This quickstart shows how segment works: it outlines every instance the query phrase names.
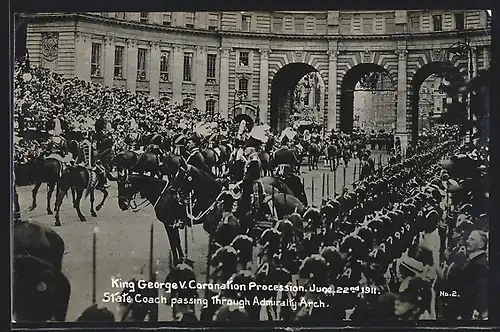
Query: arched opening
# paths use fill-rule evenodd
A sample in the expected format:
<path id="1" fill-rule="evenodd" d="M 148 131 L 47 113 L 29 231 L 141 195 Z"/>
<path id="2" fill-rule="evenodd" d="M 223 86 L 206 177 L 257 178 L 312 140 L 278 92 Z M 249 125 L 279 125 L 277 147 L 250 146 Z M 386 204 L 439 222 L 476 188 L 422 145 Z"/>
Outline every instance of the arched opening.
<path id="1" fill-rule="evenodd" d="M 387 70 L 376 64 L 366 63 L 357 65 L 348 71 L 344 76 L 341 86 L 340 111 L 339 118 L 339 128 L 341 132 L 352 132 L 354 127 L 370 131 L 384 131 L 389 132 L 395 129 L 397 107 L 396 106 L 396 85 Z"/>
<path id="2" fill-rule="evenodd" d="M 464 82 L 464 77 L 458 68 L 454 66 L 451 62 L 431 62 L 418 69 L 411 81 L 410 101 L 411 119 L 411 136 L 413 144 L 417 142 L 419 134 L 424 129 L 430 127 L 437 122 L 461 123 L 464 112 L 466 117 L 465 103 L 459 101 L 459 96 L 450 97 L 440 89 L 443 79 L 455 84 L 458 82 Z"/>
<path id="3" fill-rule="evenodd" d="M 306 117 L 317 122 L 323 123 L 322 115 L 324 108 L 324 83 L 322 77 L 314 67 L 304 63 L 291 63 L 280 69 L 273 78 L 271 86 L 271 104 L 270 125 L 273 130 L 277 131 L 281 131 L 287 127 L 292 126 L 294 121 L 302 117 Z"/>
<path id="4" fill-rule="evenodd" d="M 242 114 L 236 115 L 234 119 L 235 124 L 238 125 L 239 125 L 242 120 L 245 120 L 246 122 L 246 126 L 249 131 L 253 128 L 254 124 L 254 121 L 250 115 L 243 113 Z"/>

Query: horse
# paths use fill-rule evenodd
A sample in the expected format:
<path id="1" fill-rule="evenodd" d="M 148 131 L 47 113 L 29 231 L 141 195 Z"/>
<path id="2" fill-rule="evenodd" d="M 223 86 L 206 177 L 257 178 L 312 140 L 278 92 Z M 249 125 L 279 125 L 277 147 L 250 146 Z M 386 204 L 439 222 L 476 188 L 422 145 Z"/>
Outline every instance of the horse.
<path id="1" fill-rule="evenodd" d="M 321 153 L 321 149 L 317 143 L 311 143 L 308 148 L 308 156 L 309 172 L 313 169 L 318 169 L 318 164 Z"/>
<path id="2" fill-rule="evenodd" d="M 209 225 L 220 219 L 220 215 L 215 207 L 222 193 L 222 185 L 216 181 L 211 176 L 191 165 L 187 165 L 182 159 L 177 173 L 170 183 L 163 180 L 134 174 L 116 179 L 118 183 L 118 205 L 122 211 L 126 211 L 131 205 L 131 201 L 136 193 L 143 195 L 153 206 L 157 218 L 164 226 L 171 246 L 173 262 L 175 266 L 185 258 L 181 245 L 178 227 L 182 224 L 186 225 L 188 218 L 187 211 L 188 205 L 186 201 L 191 193 L 196 201 L 191 212 L 199 217 L 192 219 L 193 226 L 199 224 Z"/>
<path id="3" fill-rule="evenodd" d="M 61 177 L 64 166 L 61 160 L 54 158 L 47 158 L 39 157 L 35 163 L 33 168 L 33 172 L 35 172 L 35 179 L 37 179 L 34 187 L 32 191 L 32 204 L 29 208 L 29 211 L 33 211 L 37 206 L 36 198 L 38 191 L 40 187 L 43 183 L 47 183 L 48 190 L 47 191 L 47 214 L 51 215 L 53 213 L 51 209 L 51 201 L 52 195 Z"/>
<path id="4" fill-rule="evenodd" d="M 79 219 L 83 222 L 87 220 L 80 210 L 80 202 L 82 197 L 85 198 L 90 195 L 90 201 L 91 205 L 90 210 L 92 217 L 97 217 L 96 209 L 98 212 L 102 207 L 108 195 L 108 191 L 101 185 L 103 184 L 96 171 L 80 165 L 72 166 L 63 171 L 59 184 L 59 189 L 56 196 L 55 217 L 55 226 L 61 226 L 59 212 L 64 198 L 68 190 L 71 189 L 73 200 L 73 207 L 76 209 Z M 68 148 L 75 158 L 77 163 L 80 163 L 84 161 L 84 157 L 79 145 L 76 141 L 71 141 Z M 94 194 L 95 188 L 103 193 L 102 201 L 94 208 L 95 196 Z M 91 148 L 91 164 L 97 160 L 98 155 L 94 148 Z"/>
<path id="5" fill-rule="evenodd" d="M 326 159 L 328 163 L 328 165 L 331 171 L 332 171 L 336 170 L 337 166 L 338 151 L 337 146 L 335 143 L 331 142 L 327 145 L 326 150 Z"/>
<path id="6" fill-rule="evenodd" d="M 203 156 L 205 165 L 217 176 L 216 171 L 220 169 L 219 166 L 218 168 L 220 162 L 217 154 L 215 150 L 211 148 L 206 148 L 200 151 Z"/>
<path id="7" fill-rule="evenodd" d="M 262 174 L 263 176 L 267 176 L 271 175 L 270 163 L 271 159 L 270 153 L 266 151 L 262 151 L 258 153 L 259 158 L 261 162 Z"/>
<path id="8" fill-rule="evenodd" d="M 80 210 L 80 202 L 83 196 L 85 198 L 90 195 L 90 211 L 92 217 L 97 217 L 96 209 L 98 212 L 103 206 L 108 195 L 108 191 L 103 187 L 99 180 L 96 172 L 85 167 L 78 165 L 69 168 L 64 171 L 60 181 L 60 188 L 57 194 L 55 210 L 55 226 L 61 226 L 59 213 L 60 211 L 60 207 L 67 192 L 70 188 L 73 195 L 73 206 L 76 210 L 79 218 L 83 223 L 87 220 Z M 104 194 L 100 203 L 94 209 L 95 195 L 95 188 Z"/>

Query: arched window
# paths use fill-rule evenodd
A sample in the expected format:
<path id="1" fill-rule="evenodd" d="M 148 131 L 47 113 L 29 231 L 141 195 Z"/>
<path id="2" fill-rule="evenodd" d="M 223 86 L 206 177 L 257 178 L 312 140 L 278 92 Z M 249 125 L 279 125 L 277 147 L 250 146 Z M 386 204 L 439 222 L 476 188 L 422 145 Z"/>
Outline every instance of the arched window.
<path id="1" fill-rule="evenodd" d="M 244 78 L 240 78 L 242 79 L 239 79 L 239 89 L 238 89 L 240 94 L 245 96 L 246 98 L 248 95 L 248 79 Z"/>
<path id="2" fill-rule="evenodd" d="M 206 101 L 206 111 L 209 115 L 213 116 L 215 112 L 215 109 L 216 101 L 212 99 Z"/>

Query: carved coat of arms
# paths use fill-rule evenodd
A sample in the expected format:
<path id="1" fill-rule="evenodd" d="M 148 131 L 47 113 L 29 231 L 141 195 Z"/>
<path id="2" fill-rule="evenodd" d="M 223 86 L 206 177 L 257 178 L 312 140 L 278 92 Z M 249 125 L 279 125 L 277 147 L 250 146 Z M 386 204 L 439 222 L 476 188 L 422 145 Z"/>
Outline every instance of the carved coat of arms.
<path id="1" fill-rule="evenodd" d="M 45 60 L 50 62 L 55 60 L 57 58 L 58 52 L 58 41 L 59 37 L 58 33 L 54 32 L 50 33 L 43 33 L 42 36 L 42 54 Z"/>
<path id="2" fill-rule="evenodd" d="M 296 62 L 305 62 L 305 53 L 302 51 L 295 51 L 294 56 L 295 63 Z"/>

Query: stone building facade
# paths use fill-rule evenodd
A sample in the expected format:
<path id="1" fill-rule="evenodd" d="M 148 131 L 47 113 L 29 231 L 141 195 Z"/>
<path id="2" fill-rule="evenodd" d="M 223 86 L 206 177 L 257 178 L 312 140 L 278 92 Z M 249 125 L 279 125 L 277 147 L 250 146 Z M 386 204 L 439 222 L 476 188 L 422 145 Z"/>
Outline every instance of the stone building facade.
<path id="1" fill-rule="evenodd" d="M 326 97 L 321 110 L 325 129 L 349 129 L 349 121 L 352 127 L 353 97 L 349 93 L 362 73 L 375 68 L 387 72 L 397 84 L 397 114 L 396 131 L 406 141 L 406 135 L 414 129 L 415 87 L 428 76 L 441 69 L 431 64 L 450 64 L 462 78 L 467 78 L 469 57 L 450 54 L 446 50 L 456 42 L 469 38 L 472 49 L 471 67 L 474 75 L 481 69 L 489 67 L 491 38 L 488 15 L 485 10 L 447 11 L 390 11 L 256 12 L 196 12 L 78 13 L 37 14 L 28 19 L 27 46 L 32 64 L 46 66 L 61 74 L 99 82 L 109 86 L 120 86 L 135 92 L 147 93 L 154 97 L 166 97 L 177 103 L 187 103 L 201 110 L 207 109 L 229 117 L 243 113 L 275 127 L 282 127 L 275 114 L 290 111 L 285 98 L 305 72 L 318 71 L 323 79 Z M 272 82 L 286 82 L 290 87 L 283 88 L 284 84 Z"/>

